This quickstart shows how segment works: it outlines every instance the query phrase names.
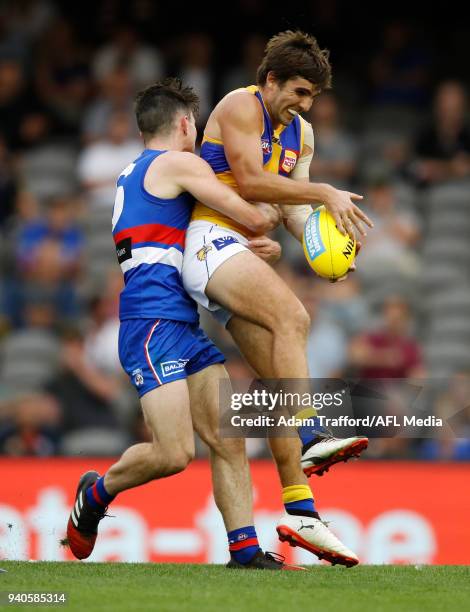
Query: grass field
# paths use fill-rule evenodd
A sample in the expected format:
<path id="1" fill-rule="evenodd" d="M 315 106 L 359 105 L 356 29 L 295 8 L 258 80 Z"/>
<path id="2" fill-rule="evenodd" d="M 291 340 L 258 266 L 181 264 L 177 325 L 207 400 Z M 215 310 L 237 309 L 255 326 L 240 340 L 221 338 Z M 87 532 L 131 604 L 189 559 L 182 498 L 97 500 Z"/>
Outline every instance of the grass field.
<path id="1" fill-rule="evenodd" d="M 390 612 L 431 612 L 445 610 L 470 610 L 470 566 L 361 566 L 349 570 L 339 567 L 313 567 L 305 572 L 273 572 L 228 570 L 221 566 L 168 564 L 80 563 L 26 562 L 0 561 L 0 567 L 8 571 L 0 574 L 0 591 L 29 591 L 33 592 L 62 591 L 67 592 L 68 602 L 64 607 L 56 604 L 55 609 L 91 612 L 98 611 L 127 611 L 154 610 L 158 612 L 230 612 L 234 611 L 283 612 L 294 610 L 315 610 L 319 612 Z M 32 605 L 4 607 L 19 610 L 31 609 Z M 40 605 L 38 609 L 51 610 L 51 606 Z"/>

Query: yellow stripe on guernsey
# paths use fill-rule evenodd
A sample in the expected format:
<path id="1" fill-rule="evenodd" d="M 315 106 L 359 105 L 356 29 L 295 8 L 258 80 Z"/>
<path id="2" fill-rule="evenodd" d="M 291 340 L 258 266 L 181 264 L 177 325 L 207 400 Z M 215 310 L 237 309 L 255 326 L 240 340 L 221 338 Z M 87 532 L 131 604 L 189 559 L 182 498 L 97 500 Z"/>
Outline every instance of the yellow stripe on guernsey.
<path id="1" fill-rule="evenodd" d="M 312 491 L 308 485 L 292 485 L 282 489 L 282 500 L 283 504 L 285 504 L 297 501 L 301 501 L 307 499 L 312 499 L 313 497 Z"/>
<path id="2" fill-rule="evenodd" d="M 263 132 L 260 139 L 260 144 L 263 155 L 263 164 L 266 171 L 288 177 L 294 168 L 303 148 L 304 134 L 304 121 L 300 116 L 296 116 L 288 126 L 280 126 L 274 131 L 271 120 L 264 103 L 258 86 L 250 86 L 245 89 L 256 96 L 261 105 L 263 112 Z M 200 155 L 212 167 L 219 180 L 238 192 L 238 187 L 225 155 L 223 141 L 204 136 L 202 143 Z M 246 236 L 250 235 L 250 231 L 226 216 L 208 207 L 200 202 L 197 202 L 193 211 L 192 220 L 203 220 L 238 231 Z"/>
<path id="3" fill-rule="evenodd" d="M 304 420 L 304 419 L 316 417 L 318 414 L 316 410 L 312 407 L 308 407 L 299 411 L 299 412 L 295 414 L 295 418 Z"/>

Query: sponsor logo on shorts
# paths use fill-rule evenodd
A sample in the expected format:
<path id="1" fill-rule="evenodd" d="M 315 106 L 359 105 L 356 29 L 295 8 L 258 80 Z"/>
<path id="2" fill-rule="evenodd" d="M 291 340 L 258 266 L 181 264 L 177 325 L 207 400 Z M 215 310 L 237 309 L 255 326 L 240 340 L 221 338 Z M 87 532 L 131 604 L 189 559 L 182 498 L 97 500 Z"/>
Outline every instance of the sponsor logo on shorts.
<path id="1" fill-rule="evenodd" d="M 305 232 L 304 236 L 305 240 L 306 249 L 311 260 L 313 260 L 326 251 L 320 234 L 319 225 L 320 211 L 314 211 L 307 220 L 304 231 Z"/>
<path id="2" fill-rule="evenodd" d="M 284 156 L 281 167 L 284 172 L 289 173 L 293 170 L 297 162 L 297 158 L 298 156 L 297 152 L 291 150 L 287 150 L 284 152 Z"/>
<path id="3" fill-rule="evenodd" d="M 136 387 L 143 386 L 144 380 L 142 369 L 137 369 L 132 372 L 132 374 L 133 380 Z"/>
<path id="4" fill-rule="evenodd" d="M 163 377 L 171 376 L 177 373 L 183 372 L 185 367 L 189 360 L 187 359 L 180 359 L 178 360 L 173 360 L 161 363 L 160 365 Z"/>
<path id="5" fill-rule="evenodd" d="M 204 245 L 197 253 L 197 259 L 200 261 L 205 261 L 207 258 L 207 254 L 211 249 L 212 251 L 212 246 L 208 245 Z"/>
<path id="6" fill-rule="evenodd" d="M 263 154 L 271 154 L 272 152 L 272 145 L 270 141 L 266 139 L 262 139 L 261 142 L 262 150 Z"/>
<path id="7" fill-rule="evenodd" d="M 122 240 L 116 244 L 116 249 L 117 257 L 119 264 L 120 264 L 127 260 L 132 258 L 132 241 L 130 237 L 129 237 Z"/>
<path id="8" fill-rule="evenodd" d="M 227 236 L 219 238 L 213 240 L 212 242 L 218 251 L 222 250 L 222 249 L 231 244 L 240 242 L 239 241 L 239 240 L 233 236 Z"/>

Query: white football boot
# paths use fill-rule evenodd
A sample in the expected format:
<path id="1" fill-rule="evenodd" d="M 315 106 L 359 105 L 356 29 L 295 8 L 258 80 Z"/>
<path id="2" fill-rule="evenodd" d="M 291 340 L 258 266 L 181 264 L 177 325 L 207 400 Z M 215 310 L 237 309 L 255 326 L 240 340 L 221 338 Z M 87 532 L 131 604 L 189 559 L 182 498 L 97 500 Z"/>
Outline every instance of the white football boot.
<path id="1" fill-rule="evenodd" d="M 298 546 L 314 554 L 320 559 L 325 559 L 334 565 L 339 564 L 351 567 L 358 564 L 359 560 L 355 553 L 346 547 L 329 529 L 324 522 L 319 519 L 311 517 L 286 514 L 281 517 L 276 528 L 280 541 L 286 541 L 292 546 Z"/>
<path id="2" fill-rule="evenodd" d="M 302 449 L 301 465 L 304 472 L 308 477 L 314 474 L 319 476 L 328 471 L 331 466 L 342 461 L 346 462 L 353 457 L 359 457 L 360 453 L 368 447 L 368 438 L 364 437 L 353 437 L 342 439 L 327 435 L 324 435 L 319 441 L 305 445 Z"/>

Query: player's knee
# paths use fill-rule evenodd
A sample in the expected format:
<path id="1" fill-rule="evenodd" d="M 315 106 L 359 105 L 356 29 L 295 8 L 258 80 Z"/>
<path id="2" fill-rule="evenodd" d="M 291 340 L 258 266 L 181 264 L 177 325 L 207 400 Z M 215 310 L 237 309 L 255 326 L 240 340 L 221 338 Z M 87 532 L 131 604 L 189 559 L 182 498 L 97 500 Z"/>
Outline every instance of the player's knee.
<path id="1" fill-rule="evenodd" d="M 295 336 L 296 338 L 305 339 L 308 335 L 310 327 L 310 317 L 302 303 L 297 299 L 291 299 L 282 310 L 279 318 L 276 324 L 276 329 L 282 334 L 286 336 Z M 289 316 L 285 316 L 287 312 Z"/>
<path id="2" fill-rule="evenodd" d="M 208 428 L 203 430 L 199 430 L 198 433 L 201 440 L 213 451 L 217 452 L 222 445 L 222 441 L 217 432 Z"/>
<path id="3" fill-rule="evenodd" d="M 298 335 L 306 338 L 309 332 L 311 323 L 309 315 L 302 303 L 298 301 L 292 314 L 291 322 L 293 325 Z"/>
<path id="4" fill-rule="evenodd" d="M 280 296 L 278 301 L 272 305 L 269 311 L 264 314 L 264 323 L 270 328 L 273 333 L 280 333 L 284 335 L 289 333 L 292 328 L 290 321 L 292 309 L 296 307 L 296 300 L 292 299 L 288 296 Z"/>
<path id="5" fill-rule="evenodd" d="M 180 450 L 174 453 L 171 457 L 168 458 L 167 469 L 169 474 L 176 474 L 180 472 L 184 471 L 189 464 L 194 458 L 194 451 Z"/>
<path id="6" fill-rule="evenodd" d="M 182 444 L 176 447 L 174 447 L 163 452 L 165 464 L 165 471 L 167 475 L 176 474 L 183 471 L 195 457 L 195 451 L 194 442 L 192 441 L 186 444 Z"/>
<path id="7" fill-rule="evenodd" d="M 217 432 L 208 430 L 199 433 L 201 439 L 210 449 L 214 454 L 227 459 L 241 456 L 245 454 L 245 440 L 236 438 L 222 438 Z"/>
<path id="8" fill-rule="evenodd" d="M 194 452 L 181 452 L 176 454 L 172 457 L 171 468 L 171 473 L 174 474 L 184 471 L 189 464 L 194 458 Z"/>

